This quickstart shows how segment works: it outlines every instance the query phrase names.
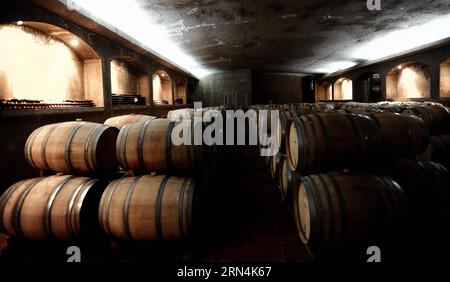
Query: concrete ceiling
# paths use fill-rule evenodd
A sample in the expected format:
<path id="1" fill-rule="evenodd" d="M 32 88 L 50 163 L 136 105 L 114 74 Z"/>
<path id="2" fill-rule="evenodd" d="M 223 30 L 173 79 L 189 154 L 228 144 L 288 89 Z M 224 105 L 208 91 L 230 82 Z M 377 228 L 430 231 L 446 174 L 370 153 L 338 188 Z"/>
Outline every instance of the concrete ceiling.
<path id="1" fill-rule="evenodd" d="M 186 53 L 190 55 L 206 68 L 218 70 L 249 68 L 259 71 L 309 73 L 317 73 L 322 66 L 334 61 L 356 60 L 349 56 L 349 50 L 393 30 L 427 22 L 438 17 L 450 14 L 450 1 L 446 0 L 381 0 L 382 11 L 368 11 L 365 0 L 245 0 L 136 0 L 141 8 L 153 24 L 164 27 L 168 37 Z"/>

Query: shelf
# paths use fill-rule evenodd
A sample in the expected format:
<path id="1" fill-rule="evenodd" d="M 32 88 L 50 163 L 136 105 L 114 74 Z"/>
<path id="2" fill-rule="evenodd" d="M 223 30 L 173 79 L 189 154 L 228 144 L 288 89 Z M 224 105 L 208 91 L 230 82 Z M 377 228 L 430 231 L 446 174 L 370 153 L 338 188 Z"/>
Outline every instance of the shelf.
<path id="1" fill-rule="evenodd" d="M 67 114 L 74 114 L 97 113 L 101 113 L 105 111 L 105 108 L 101 107 L 95 107 L 91 108 L 65 108 L 43 109 L 32 109 L 10 110 L 0 110 L 0 117 L 4 118 L 17 117 L 40 116 L 62 115 Z"/>

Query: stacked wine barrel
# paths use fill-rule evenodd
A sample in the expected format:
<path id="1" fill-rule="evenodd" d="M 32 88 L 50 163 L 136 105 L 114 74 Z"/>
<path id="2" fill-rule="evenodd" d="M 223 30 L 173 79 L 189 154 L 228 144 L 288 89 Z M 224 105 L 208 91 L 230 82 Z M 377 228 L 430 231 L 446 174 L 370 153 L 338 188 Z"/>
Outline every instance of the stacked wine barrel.
<path id="1" fill-rule="evenodd" d="M 182 136 L 187 133 L 179 129 L 184 125 L 192 125 L 193 110 L 179 110 L 170 114 L 173 119 L 178 115 L 185 117 L 188 121 L 174 121 L 170 119 L 156 119 L 148 118 L 142 121 L 133 122 L 123 126 L 117 138 L 116 151 L 118 163 L 121 169 L 132 175 L 112 182 L 106 189 L 101 200 L 99 210 L 99 219 L 101 228 L 109 235 L 118 239 L 143 241 L 164 240 L 177 240 L 191 238 L 195 218 L 196 198 L 196 182 L 197 172 L 201 170 L 203 155 L 202 146 L 195 146 L 193 142 L 194 138 L 193 132 L 187 131 L 192 136 Z M 172 141 L 175 135 L 191 144 L 176 144 Z M 193 126 L 185 129 L 193 131 Z"/>
<path id="2" fill-rule="evenodd" d="M 108 119 L 105 125 L 87 122 L 68 122 L 44 126 L 35 130 L 29 137 L 25 146 L 25 157 L 29 164 L 40 171 L 42 175 L 50 176 L 21 181 L 9 188 L 0 199 L 0 232 L 10 236 L 20 237 L 32 240 L 70 240 L 85 237 L 90 238 L 107 234 L 114 238 L 128 240 L 177 240 L 190 238 L 196 211 L 196 182 L 193 178 L 192 169 L 201 162 L 201 150 L 195 150 L 193 146 L 173 145 L 171 136 L 177 125 L 166 119 L 158 119 L 148 116 L 129 115 Z"/>
<path id="3" fill-rule="evenodd" d="M 286 202 L 292 209 L 301 239 L 312 252 L 317 255 L 352 246 L 367 246 L 385 243 L 400 234 L 402 224 L 412 217 L 419 218 L 449 215 L 450 205 L 449 191 L 450 186 L 448 169 L 437 162 L 417 160 L 427 149 L 430 143 L 447 149 L 444 131 L 450 129 L 447 123 L 450 116 L 447 109 L 438 104 L 426 103 L 404 103 L 352 104 L 346 103 L 334 112 L 318 112 L 310 114 L 296 114 L 291 111 L 281 113 L 278 142 L 281 146 L 279 155 L 265 158 L 271 173 L 276 180 Z M 432 134 L 439 133 L 438 138 Z"/>
<path id="4" fill-rule="evenodd" d="M 115 145 L 119 129 L 100 124 L 87 122 L 66 122 L 41 127 L 34 131 L 27 140 L 24 151 L 26 159 L 31 166 L 50 176 L 20 181 L 8 189 L 0 199 L 0 232 L 9 235 L 34 240 L 58 239 L 63 240 L 75 239 L 83 235 L 90 236 L 95 236 L 99 233 L 97 213 L 101 196 L 108 183 L 105 179 L 116 173 Z"/>

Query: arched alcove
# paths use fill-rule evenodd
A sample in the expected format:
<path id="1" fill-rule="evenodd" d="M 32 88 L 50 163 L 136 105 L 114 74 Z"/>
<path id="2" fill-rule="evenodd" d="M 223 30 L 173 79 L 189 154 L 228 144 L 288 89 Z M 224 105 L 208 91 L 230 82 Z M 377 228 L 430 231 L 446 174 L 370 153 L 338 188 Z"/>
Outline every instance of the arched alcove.
<path id="1" fill-rule="evenodd" d="M 382 100 L 382 81 L 381 74 L 374 72 L 366 72 L 357 78 L 353 86 L 354 88 L 354 99 L 363 102 L 378 102 Z"/>
<path id="2" fill-rule="evenodd" d="M 153 82 L 153 103 L 157 105 L 162 105 L 173 104 L 173 96 L 172 81 L 168 73 L 162 70 L 158 70 L 158 71 L 154 73 L 152 78 Z"/>
<path id="3" fill-rule="evenodd" d="M 130 57 L 118 57 L 111 61 L 111 88 L 113 96 L 113 105 L 150 105 L 150 87 L 148 73 L 144 65 L 134 58 Z"/>
<path id="4" fill-rule="evenodd" d="M 53 107 L 82 106 L 92 106 L 91 100 L 98 107 L 104 107 L 102 64 L 101 59 L 89 45 L 74 34 L 59 27 L 44 23 L 32 22 L 21 22 L 0 26 L 0 98 L 6 103 L 32 103 L 34 108 L 44 108 L 51 103 Z M 18 106 L 19 110 L 28 107 Z"/>
<path id="5" fill-rule="evenodd" d="M 339 79 L 334 83 L 334 100 L 338 101 L 341 100 L 352 100 L 353 98 L 353 81 L 349 79 L 344 77 Z"/>
<path id="6" fill-rule="evenodd" d="M 397 66 L 388 73 L 386 80 L 387 94 L 386 92 L 387 99 L 395 101 L 401 101 L 418 98 L 430 98 L 430 77 L 429 72 L 426 66 L 413 62 L 409 62 Z"/>
<path id="7" fill-rule="evenodd" d="M 326 81 L 325 81 L 318 83 L 318 84 L 316 88 L 316 102 L 323 101 L 331 101 L 332 99 L 332 85 Z"/>
<path id="8" fill-rule="evenodd" d="M 441 63 L 440 68 L 440 97 L 450 97 L 450 58 Z"/>

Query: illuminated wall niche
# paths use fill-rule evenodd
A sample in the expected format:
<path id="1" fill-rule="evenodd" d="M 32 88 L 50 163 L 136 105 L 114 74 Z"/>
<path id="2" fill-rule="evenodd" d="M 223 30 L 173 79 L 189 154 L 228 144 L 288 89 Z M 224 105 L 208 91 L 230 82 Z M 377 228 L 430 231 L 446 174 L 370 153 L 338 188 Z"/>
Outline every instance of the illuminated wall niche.
<path id="1" fill-rule="evenodd" d="M 450 97 L 450 58 L 449 58 L 440 65 L 440 97 Z"/>
<path id="2" fill-rule="evenodd" d="M 149 77 L 146 69 L 143 64 L 138 61 L 134 58 L 130 57 L 119 57 L 111 61 L 111 86 L 112 94 L 119 95 L 139 95 L 145 97 L 147 105 L 150 105 L 150 91 Z"/>
<path id="3" fill-rule="evenodd" d="M 154 104 L 159 105 L 169 104 L 170 105 L 174 103 L 173 99 L 172 90 L 172 81 L 170 77 L 165 71 L 160 70 L 153 74 L 152 80 L 153 78 L 153 100 Z"/>
<path id="4" fill-rule="evenodd" d="M 39 100 L 47 102 L 59 102 L 70 99 L 77 100 L 91 100 L 99 107 L 104 107 L 103 94 L 102 63 L 99 57 L 90 46 L 73 34 L 61 28 L 49 24 L 33 22 L 25 22 L 20 26 L 16 24 L 0 25 L 0 99 L 16 99 Z"/>
<path id="5" fill-rule="evenodd" d="M 415 63 L 404 63 L 392 69 L 388 74 L 386 80 L 387 99 L 397 101 L 403 101 L 415 98 L 430 98 L 430 77 L 427 69 L 425 66 Z"/>
<path id="6" fill-rule="evenodd" d="M 316 88 L 316 100 L 317 102 L 322 101 L 328 101 L 332 100 L 332 85 L 325 81 L 326 82 L 319 83 L 317 87 Z"/>
<path id="7" fill-rule="evenodd" d="M 352 100 L 353 98 L 353 81 L 344 77 L 337 80 L 334 85 L 334 100 Z"/>

